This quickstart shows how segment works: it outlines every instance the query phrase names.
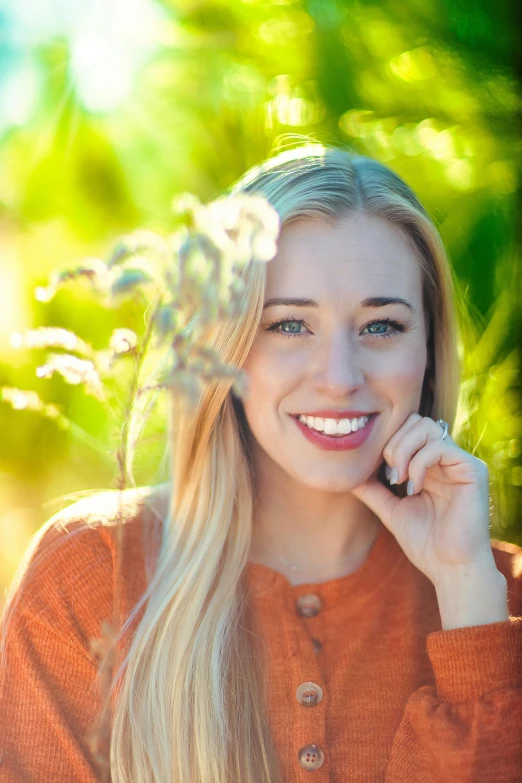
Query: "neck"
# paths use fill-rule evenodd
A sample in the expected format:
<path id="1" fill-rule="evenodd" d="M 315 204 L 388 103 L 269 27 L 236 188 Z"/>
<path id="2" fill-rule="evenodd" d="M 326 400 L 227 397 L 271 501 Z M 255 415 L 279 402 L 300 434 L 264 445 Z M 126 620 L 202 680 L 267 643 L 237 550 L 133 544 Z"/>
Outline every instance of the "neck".
<path id="1" fill-rule="evenodd" d="M 252 543 L 249 560 L 263 564 L 284 574 L 292 584 L 296 584 L 340 578 L 359 569 L 366 559 L 379 531 L 381 523 L 377 516 L 349 492 L 326 492 L 294 481 L 287 474 L 283 476 L 257 477 L 254 502 Z"/>

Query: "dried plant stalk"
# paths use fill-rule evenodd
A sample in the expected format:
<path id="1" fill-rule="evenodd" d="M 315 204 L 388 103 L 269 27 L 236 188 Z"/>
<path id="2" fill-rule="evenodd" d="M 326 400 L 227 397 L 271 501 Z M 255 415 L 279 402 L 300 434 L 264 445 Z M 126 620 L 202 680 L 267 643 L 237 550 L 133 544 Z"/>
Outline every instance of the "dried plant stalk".
<path id="1" fill-rule="evenodd" d="M 132 329 L 120 328 L 113 330 L 107 349 L 96 351 L 72 331 L 51 326 L 30 330 L 25 335 L 11 333 L 11 347 L 50 350 L 45 364 L 36 367 L 36 376 L 49 379 L 57 372 L 67 384 L 82 385 L 86 392 L 104 401 L 106 383 L 115 376 L 121 361 L 132 361 L 134 365 L 116 454 L 116 475 L 112 483 L 119 493 L 115 540 L 116 584 L 112 618 L 101 621 L 100 638 L 89 639 L 89 651 L 96 663 L 102 707 L 85 738 L 103 783 L 110 782 L 110 743 L 112 718 L 110 693 L 117 656 L 118 631 L 121 627 L 120 611 L 123 522 L 122 493 L 129 484 L 128 465 L 130 422 L 135 402 L 141 395 L 154 389 L 184 394 L 190 403 L 195 404 L 204 385 L 220 378 L 231 379 L 234 392 L 242 398 L 248 387 L 243 370 L 223 363 L 212 349 L 195 345 L 197 328 L 218 321 L 236 318 L 244 309 L 244 284 L 240 274 L 250 261 L 267 262 L 275 256 L 280 226 L 279 215 L 262 196 L 247 194 L 221 198 L 205 206 L 193 194 L 183 194 L 172 203 L 180 228 L 166 239 L 142 228 L 122 238 L 106 262 L 96 258 L 86 259 L 77 269 L 54 272 L 46 288 L 39 286 L 34 290 L 37 301 L 49 302 L 63 285 L 85 281 L 109 308 L 128 297 L 145 302 L 148 318 L 144 337 L 139 341 Z M 57 405 L 43 402 L 35 391 L 1 387 L 0 398 L 15 410 L 34 410 L 75 433 L 104 453 L 104 447 L 61 413 Z M 169 372 L 152 385 L 140 386 L 140 378 L 145 360 L 152 345 L 160 348 L 166 345 L 172 356 Z"/>
<path id="2" fill-rule="evenodd" d="M 244 373 L 233 366 L 222 364 L 210 348 L 196 348 L 194 342 L 195 326 L 235 317 L 241 312 L 243 285 L 238 274 L 251 259 L 266 262 L 275 256 L 280 225 L 277 212 L 260 196 L 241 196 L 219 199 L 204 208 L 192 194 L 185 194 L 176 204 L 186 223 L 182 238 L 177 234 L 166 241 L 151 232 L 138 231 L 120 243 L 105 266 L 102 262 L 82 266 L 76 272 L 56 274 L 45 294 L 39 289 L 39 298 L 50 298 L 60 285 L 78 277 L 85 277 L 112 302 L 115 296 L 149 294 L 148 304 L 150 309 L 150 284 L 157 281 L 152 300 L 153 306 L 141 344 L 131 330 L 117 329 L 111 337 L 108 351 L 95 352 L 83 342 L 74 343 L 70 333 L 59 335 L 47 333 L 55 348 L 80 346 L 83 359 L 68 354 L 50 367 L 39 368 L 41 377 L 50 377 L 52 367 L 65 368 L 61 375 L 69 382 L 84 382 L 89 391 L 103 398 L 103 375 L 110 375 L 117 360 L 128 356 L 134 361 L 134 371 L 125 411 L 119 445 L 116 452 L 117 473 L 113 483 L 120 493 L 115 537 L 116 587 L 111 621 L 102 620 L 100 638 L 89 640 L 89 650 L 97 665 L 101 702 L 101 709 L 85 738 L 94 760 L 99 766 L 101 783 L 110 783 L 110 745 L 112 717 L 110 692 L 117 655 L 118 630 L 121 626 L 120 612 L 123 517 L 121 494 L 128 485 L 127 457 L 131 415 L 134 402 L 140 395 L 152 389 L 174 390 L 187 396 L 193 404 L 197 401 L 202 385 L 218 378 L 232 378 L 235 393 L 242 397 L 247 387 Z M 152 386 L 139 386 L 144 361 L 155 337 L 157 346 L 167 342 L 174 356 L 168 376 Z M 160 264 L 160 272 L 147 266 L 148 256 Z M 137 253 L 141 262 L 136 266 Z"/>

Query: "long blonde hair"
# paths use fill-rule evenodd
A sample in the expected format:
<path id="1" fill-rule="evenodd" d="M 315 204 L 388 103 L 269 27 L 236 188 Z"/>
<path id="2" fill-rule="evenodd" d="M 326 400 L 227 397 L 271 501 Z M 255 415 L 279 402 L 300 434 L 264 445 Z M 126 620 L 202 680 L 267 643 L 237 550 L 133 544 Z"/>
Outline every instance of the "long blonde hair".
<path id="1" fill-rule="evenodd" d="M 231 381 L 216 380 L 203 389 L 194 413 L 181 396 L 173 397 L 169 406 L 168 436 L 171 444 L 170 506 L 164 522 L 157 566 L 137 610 L 145 607 L 118 675 L 120 685 L 114 711 L 111 744 L 111 772 L 113 783 L 283 783 L 266 713 L 266 680 L 262 645 L 258 644 L 248 606 L 248 588 L 244 576 L 252 535 L 252 472 L 248 446 L 249 434 L 240 400 L 231 394 Z M 422 276 L 425 316 L 429 331 L 428 365 L 419 413 L 454 424 L 459 384 L 454 286 L 444 247 L 434 224 L 409 187 L 385 165 L 340 147 L 306 143 L 278 154 L 248 172 L 227 191 L 230 195 L 245 192 L 263 194 L 278 212 L 283 225 L 295 219 L 321 217 L 334 220 L 356 210 L 386 219 L 401 228 L 416 252 Z M 242 367 L 259 328 L 266 281 L 266 264 L 253 262 L 245 270 L 247 312 L 235 322 L 208 326 L 200 339 L 226 362 Z"/>

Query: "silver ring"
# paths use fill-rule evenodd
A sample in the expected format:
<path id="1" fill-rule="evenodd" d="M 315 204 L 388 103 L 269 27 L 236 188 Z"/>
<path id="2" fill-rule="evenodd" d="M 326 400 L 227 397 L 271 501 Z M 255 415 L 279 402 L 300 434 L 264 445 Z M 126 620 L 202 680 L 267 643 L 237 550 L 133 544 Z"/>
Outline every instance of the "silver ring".
<path id="1" fill-rule="evenodd" d="M 444 439 L 448 433 L 448 429 L 449 427 L 448 423 L 441 419 L 439 419 L 436 423 L 440 425 L 443 429 L 443 433 L 440 440 L 444 440 Z"/>

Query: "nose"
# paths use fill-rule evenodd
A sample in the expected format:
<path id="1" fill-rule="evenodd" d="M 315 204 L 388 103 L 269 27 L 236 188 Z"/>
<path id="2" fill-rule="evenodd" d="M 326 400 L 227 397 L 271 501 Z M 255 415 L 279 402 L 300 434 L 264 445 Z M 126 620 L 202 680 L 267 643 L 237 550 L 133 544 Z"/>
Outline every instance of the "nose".
<path id="1" fill-rule="evenodd" d="M 346 398 L 365 383 L 365 377 L 358 349 L 347 329 L 337 329 L 329 339 L 317 347 L 315 378 L 317 389 L 335 397 Z"/>

